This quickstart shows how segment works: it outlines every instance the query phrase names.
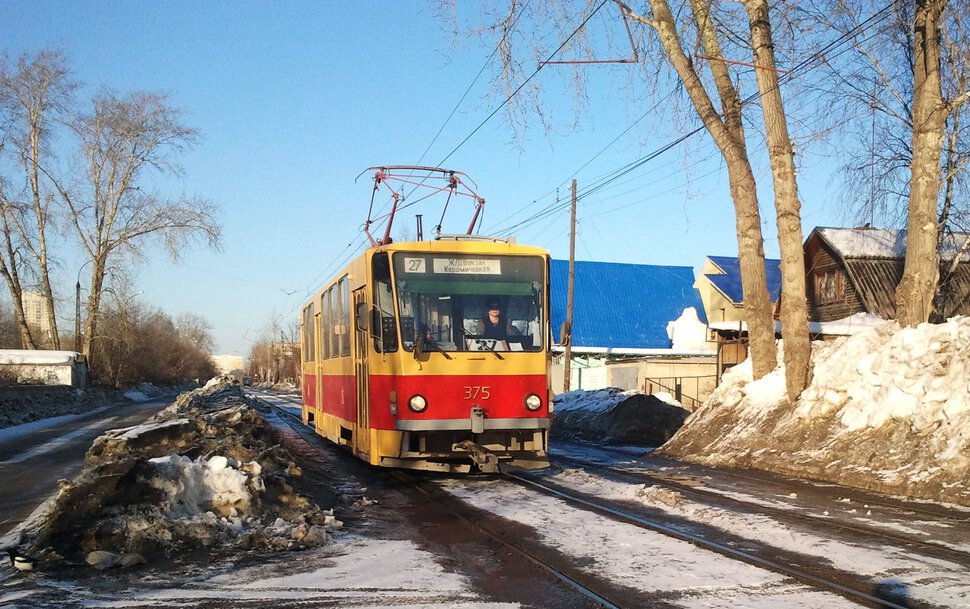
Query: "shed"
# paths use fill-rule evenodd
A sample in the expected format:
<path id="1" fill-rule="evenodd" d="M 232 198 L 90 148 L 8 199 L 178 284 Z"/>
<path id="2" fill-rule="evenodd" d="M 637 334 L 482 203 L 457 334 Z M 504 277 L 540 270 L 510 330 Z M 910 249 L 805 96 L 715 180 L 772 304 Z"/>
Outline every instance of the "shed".
<path id="1" fill-rule="evenodd" d="M 0 350 L 0 375 L 12 385 L 33 385 L 85 387 L 87 382 L 87 367 L 84 355 L 71 351 L 35 350 Z"/>
<path id="2" fill-rule="evenodd" d="M 811 232 L 805 244 L 806 283 L 810 320 L 816 322 L 827 322 L 846 318 L 859 313 L 867 313 L 886 319 L 895 319 L 896 311 L 895 290 L 905 267 L 906 231 L 893 229 L 818 227 Z M 944 319 L 954 316 L 970 314 L 970 255 L 961 249 L 968 236 L 964 234 L 947 234 L 944 239 L 941 248 L 940 276 L 941 296 L 937 303 L 939 318 Z"/>

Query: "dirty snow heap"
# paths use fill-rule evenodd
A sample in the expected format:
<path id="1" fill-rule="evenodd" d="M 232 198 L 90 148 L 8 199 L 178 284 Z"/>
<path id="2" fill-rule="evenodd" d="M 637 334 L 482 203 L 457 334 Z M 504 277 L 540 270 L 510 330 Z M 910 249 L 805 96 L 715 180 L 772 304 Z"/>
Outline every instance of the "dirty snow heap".
<path id="1" fill-rule="evenodd" d="M 86 563 L 99 569 L 187 557 L 194 553 L 205 557 L 242 550 L 284 550 L 318 546 L 326 542 L 326 528 L 340 526 L 330 511 L 324 511 L 293 488 L 302 473 L 278 443 L 274 430 L 261 418 L 256 404 L 242 394 L 238 387 L 219 383 L 183 395 L 146 425 L 111 431 L 97 439 L 88 452 L 81 476 L 69 483 L 64 483 L 50 511 L 30 544 L 30 551 L 50 567 Z"/>

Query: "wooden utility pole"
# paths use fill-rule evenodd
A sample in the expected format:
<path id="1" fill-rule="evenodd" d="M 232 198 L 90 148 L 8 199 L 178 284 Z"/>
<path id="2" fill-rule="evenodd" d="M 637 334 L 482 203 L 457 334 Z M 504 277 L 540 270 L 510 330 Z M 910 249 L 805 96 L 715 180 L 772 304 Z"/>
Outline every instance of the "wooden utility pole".
<path id="1" fill-rule="evenodd" d="M 578 186 L 574 178 L 571 187 L 570 242 L 567 293 L 566 320 L 561 333 L 561 341 L 565 347 L 564 360 L 564 392 L 570 392 L 570 382 L 571 344 L 573 313 L 574 274 L 575 252 L 576 207 L 577 201 L 576 191 Z"/>

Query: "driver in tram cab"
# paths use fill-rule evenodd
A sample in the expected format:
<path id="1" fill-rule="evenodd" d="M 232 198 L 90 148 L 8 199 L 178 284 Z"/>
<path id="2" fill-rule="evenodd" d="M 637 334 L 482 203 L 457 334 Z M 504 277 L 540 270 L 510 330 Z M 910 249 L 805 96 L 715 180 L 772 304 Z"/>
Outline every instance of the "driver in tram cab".
<path id="1" fill-rule="evenodd" d="M 480 338 L 506 341 L 510 335 L 520 334 L 511 324 L 507 317 L 502 311 L 498 299 L 491 298 L 486 303 L 486 315 L 479 321 L 477 334 Z"/>

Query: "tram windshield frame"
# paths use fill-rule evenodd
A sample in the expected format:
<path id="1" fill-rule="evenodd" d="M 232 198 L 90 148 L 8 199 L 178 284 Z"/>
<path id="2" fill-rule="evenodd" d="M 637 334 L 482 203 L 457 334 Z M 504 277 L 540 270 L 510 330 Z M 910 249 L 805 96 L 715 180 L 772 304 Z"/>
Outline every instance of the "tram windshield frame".
<path id="1" fill-rule="evenodd" d="M 395 289 L 402 341 L 405 350 L 413 351 L 417 341 L 421 351 L 462 352 L 492 351 L 513 352 L 542 352 L 546 347 L 545 260 L 541 256 L 521 255 L 394 252 L 392 256 Z M 488 305 L 498 302 L 502 337 L 483 330 L 489 313 Z"/>

